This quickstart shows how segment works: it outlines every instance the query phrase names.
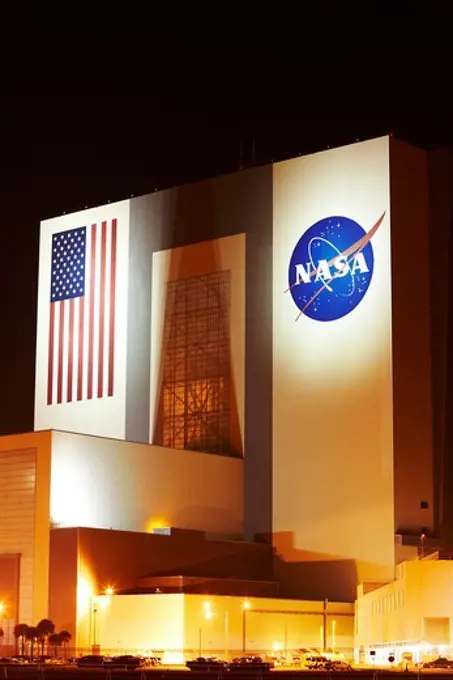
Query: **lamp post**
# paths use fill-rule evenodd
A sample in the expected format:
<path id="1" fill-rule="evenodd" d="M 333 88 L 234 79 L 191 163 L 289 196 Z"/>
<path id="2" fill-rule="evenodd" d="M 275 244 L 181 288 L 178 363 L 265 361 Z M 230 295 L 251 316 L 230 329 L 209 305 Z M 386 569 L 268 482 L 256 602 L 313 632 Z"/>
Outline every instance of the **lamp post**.
<path id="1" fill-rule="evenodd" d="M 93 617 L 93 648 L 95 648 L 97 644 L 96 637 L 96 629 L 97 609 L 97 602 L 95 598 L 93 601 L 92 609 Z"/>
<path id="2" fill-rule="evenodd" d="M 224 615 L 224 625 L 225 641 L 224 639 L 225 645 L 225 661 L 228 661 L 229 649 L 229 614 L 228 610 L 225 610 Z"/>
<path id="3" fill-rule="evenodd" d="M 210 601 L 205 601 L 203 605 L 204 613 L 204 619 L 210 621 L 213 619 L 214 614 L 212 610 L 212 606 Z M 202 639 L 203 629 L 201 626 L 199 629 L 199 639 L 198 643 L 199 651 L 199 657 L 203 656 L 202 655 Z"/>
<path id="4" fill-rule="evenodd" d="M 99 601 L 97 595 L 90 597 L 90 616 L 92 619 L 92 650 L 93 654 L 99 654 L 100 651 L 97 639 L 97 623 L 98 605 L 100 604 L 103 609 L 111 603 L 111 598 L 115 593 L 115 589 L 109 584 L 102 593 L 104 596 Z M 91 625 L 91 619 L 90 621 L 90 627 Z M 91 638 L 91 632 L 89 636 Z"/>
<path id="5" fill-rule="evenodd" d="M 324 601 L 323 610 L 323 647 L 322 651 L 325 652 L 327 648 L 327 613 L 328 605 L 328 601 L 327 597 Z"/>
<path id="6" fill-rule="evenodd" d="M 332 652 L 335 653 L 336 645 L 335 628 L 336 630 L 336 622 L 334 619 L 332 622 Z"/>
<path id="7" fill-rule="evenodd" d="M 250 602 L 246 599 L 242 604 L 242 650 L 244 657 L 246 653 L 246 624 L 247 622 L 246 617 L 247 613 L 250 609 Z"/>
<path id="8" fill-rule="evenodd" d="M 0 601 L 0 629 L 4 628 L 3 627 L 3 619 L 5 608 L 4 602 Z M 3 644 L 3 638 L 0 638 L 0 644 Z"/>

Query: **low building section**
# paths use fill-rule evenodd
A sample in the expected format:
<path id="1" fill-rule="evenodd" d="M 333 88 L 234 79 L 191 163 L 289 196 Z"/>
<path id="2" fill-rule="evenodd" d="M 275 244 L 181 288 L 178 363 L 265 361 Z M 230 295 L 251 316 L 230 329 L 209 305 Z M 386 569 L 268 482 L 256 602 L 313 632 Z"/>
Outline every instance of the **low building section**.
<path id="1" fill-rule="evenodd" d="M 436 552 L 426 557 L 405 562 L 397 566 L 395 580 L 385 585 L 366 584 L 359 586 L 356 610 L 356 641 L 355 645 L 360 661 L 379 664 L 388 663 L 389 657 L 393 657 L 395 664 L 410 658 L 415 662 L 424 661 L 441 656 L 451 657 L 453 653 L 453 561 L 450 556 L 440 552 Z"/>

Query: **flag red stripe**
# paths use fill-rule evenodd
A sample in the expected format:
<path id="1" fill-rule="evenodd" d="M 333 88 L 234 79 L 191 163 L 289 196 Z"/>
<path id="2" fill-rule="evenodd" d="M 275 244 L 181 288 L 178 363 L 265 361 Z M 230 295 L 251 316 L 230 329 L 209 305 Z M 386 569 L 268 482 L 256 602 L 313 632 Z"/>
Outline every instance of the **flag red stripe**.
<path id="1" fill-rule="evenodd" d="M 94 298 L 95 292 L 95 277 L 96 247 L 96 224 L 93 224 L 91 231 L 91 250 L 90 279 L 90 296 L 89 317 L 88 340 L 88 370 L 87 393 L 87 399 L 92 399 L 93 393 L 93 365 L 94 343 L 94 330 L 95 308 L 95 302 Z"/>
<path id="2" fill-rule="evenodd" d="M 112 222 L 111 245 L 111 256 L 110 279 L 110 308 L 109 331 L 109 355 L 108 378 L 108 396 L 113 396 L 114 382 L 114 371 L 115 329 L 115 299 L 116 277 L 116 256 L 117 234 L 117 220 L 113 218 Z"/>
<path id="3" fill-rule="evenodd" d="M 72 298 L 68 301 L 69 309 L 68 340 L 68 367 L 67 390 L 67 401 L 72 403 L 73 383 L 73 370 L 74 336 L 74 298 Z"/>
<path id="4" fill-rule="evenodd" d="M 62 403 L 63 379 L 63 372 L 64 368 L 63 365 L 64 343 L 64 328 L 65 306 L 65 302 L 59 302 L 59 328 L 58 351 L 58 362 L 57 385 L 57 402 L 58 404 Z"/>
<path id="5" fill-rule="evenodd" d="M 55 309 L 55 303 L 51 303 L 50 306 L 49 329 L 48 361 L 48 373 L 47 396 L 47 405 L 52 405 L 53 383 L 53 369 L 54 347 L 54 331 Z"/>
<path id="6" fill-rule="evenodd" d="M 78 365 L 77 388 L 77 400 L 81 401 L 83 397 L 83 366 L 84 344 L 84 297 L 79 297 L 79 320 L 78 343 Z"/>
<path id="7" fill-rule="evenodd" d="M 98 350 L 98 388 L 97 395 L 99 399 L 103 396 L 104 361 L 104 347 L 105 325 L 105 297 L 106 275 L 106 260 L 107 238 L 107 222 L 102 222 L 101 241 L 100 274 L 100 289 L 99 312 L 99 327 Z"/>

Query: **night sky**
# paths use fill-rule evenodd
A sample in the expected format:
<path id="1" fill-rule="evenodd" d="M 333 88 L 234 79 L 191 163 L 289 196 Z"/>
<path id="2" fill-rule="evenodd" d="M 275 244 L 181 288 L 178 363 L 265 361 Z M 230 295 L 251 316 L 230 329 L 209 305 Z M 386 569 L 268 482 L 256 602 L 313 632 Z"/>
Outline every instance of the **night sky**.
<path id="1" fill-rule="evenodd" d="M 0 97 L 2 253 L 2 295 L 0 305 L 1 332 L 0 341 L 0 434 L 33 430 L 34 363 L 39 223 L 41 219 L 183 183 L 239 170 L 240 166 L 248 167 L 392 132 L 398 137 L 427 148 L 453 144 L 452 101 L 448 96 L 384 98 L 380 94 L 370 97 L 306 97 L 291 95 L 232 96 L 218 84 L 175 81 L 170 91 L 161 96 L 20 95 Z"/>

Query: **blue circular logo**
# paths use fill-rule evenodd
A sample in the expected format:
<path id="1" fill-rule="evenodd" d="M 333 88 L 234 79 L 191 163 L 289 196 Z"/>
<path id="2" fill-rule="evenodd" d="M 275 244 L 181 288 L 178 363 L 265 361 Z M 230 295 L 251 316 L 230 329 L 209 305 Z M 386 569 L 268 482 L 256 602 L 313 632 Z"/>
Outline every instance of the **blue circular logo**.
<path id="1" fill-rule="evenodd" d="M 295 247 L 290 260 L 288 276 L 291 295 L 300 313 L 318 321 L 332 321 L 344 317 L 357 307 L 365 295 L 372 279 L 374 264 L 374 255 L 370 239 L 385 215 L 368 233 L 355 221 L 346 217 L 333 216 L 322 219 L 310 227 L 302 236 Z"/>

